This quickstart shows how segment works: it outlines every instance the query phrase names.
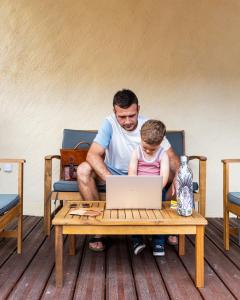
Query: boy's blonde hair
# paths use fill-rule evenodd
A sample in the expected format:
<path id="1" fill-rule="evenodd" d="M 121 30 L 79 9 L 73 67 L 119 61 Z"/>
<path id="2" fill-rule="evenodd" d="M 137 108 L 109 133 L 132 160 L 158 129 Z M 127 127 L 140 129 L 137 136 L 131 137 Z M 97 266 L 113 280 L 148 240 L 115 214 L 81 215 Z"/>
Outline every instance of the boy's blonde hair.
<path id="1" fill-rule="evenodd" d="M 142 125 L 140 133 L 141 135 L 141 139 L 146 143 L 150 145 L 159 145 L 162 141 L 166 133 L 166 128 L 165 124 L 158 120 L 154 120 L 152 119 L 147 121 Z"/>

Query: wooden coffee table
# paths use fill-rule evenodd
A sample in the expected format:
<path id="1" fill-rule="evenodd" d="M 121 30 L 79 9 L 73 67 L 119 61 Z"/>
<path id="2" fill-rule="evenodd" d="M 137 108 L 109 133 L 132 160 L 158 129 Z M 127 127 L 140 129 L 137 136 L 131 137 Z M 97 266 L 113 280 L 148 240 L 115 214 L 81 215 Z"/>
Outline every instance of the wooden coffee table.
<path id="1" fill-rule="evenodd" d="M 169 203 L 164 204 L 163 209 L 159 210 L 105 210 L 105 201 L 86 201 L 78 203 L 78 207 L 82 207 L 82 203 L 87 203 L 91 206 L 103 207 L 103 212 L 98 217 L 78 216 L 73 216 L 68 213 L 74 209 L 68 204 L 63 207 L 57 214 L 53 220 L 53 224 L 55 227 L 55 249 L 56 271 L 56 287 L 62 287 L 63 283 L 63 234 L 70 235 L 69 253 L 75 255 L 75 242 L 74 235 L 78 234 L 87 235 L 93 234 L 106 235 L 128 235 L 139 234 L 143 235 L 164 234 L 179 235 L 179 255 L 185 255 L 185 234 L 191 234 L 196 235 L 195 250 L 196 271 L 195 282 L 197 287 L 204 287 L 204 226 L 207 225 L 207 220 L 199 214 L 194 211 L 192 216 L 186 217 L 179 216 L 174 209 L 169 208 Z"/>

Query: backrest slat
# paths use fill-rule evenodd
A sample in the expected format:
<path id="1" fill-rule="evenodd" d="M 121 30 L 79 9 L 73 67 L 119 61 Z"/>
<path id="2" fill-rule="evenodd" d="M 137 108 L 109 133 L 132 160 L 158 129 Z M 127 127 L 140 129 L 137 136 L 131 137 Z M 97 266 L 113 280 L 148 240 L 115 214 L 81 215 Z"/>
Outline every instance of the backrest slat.
<path id="1" fill-rule="evenodd" d="M 184 130 L 180 130 L 182 131 L 167 131 L 166 136 L 175 152 L 178 156 L 185 155 L 185 135 Z"/>
<path id="2" fill-rule="evenodd" d="M 63 136 L 62 148 L 64 149 L 71 148 L 69 149 L 74 148 L 75 145 L 81 141 L 85 141 L 91 143 L 92 143 L 97 133 L 97 130 L 80 130 L 64 129 Z M 170 143 L 176 154 L 180 156 L 185 154 L 185 137 L 184 130 L 180 130 L 182 131 L 167 131 L 166 136 Z M 87 147 L 83 143 L 82 147 Z"/>
<path id="3" fill-rule="evenodd" d="M 70 149 L 72 148 L 81 141 L 92 143 L 97 133 L 97 130 L 80 130 L 64 129 L 63 133 L 63 137 L 62 148 L 65 149 Z M 79 148 L 83 147 L 84 149 L 86 146 L 86 144 L 83 144 L 79 146 Z"/>

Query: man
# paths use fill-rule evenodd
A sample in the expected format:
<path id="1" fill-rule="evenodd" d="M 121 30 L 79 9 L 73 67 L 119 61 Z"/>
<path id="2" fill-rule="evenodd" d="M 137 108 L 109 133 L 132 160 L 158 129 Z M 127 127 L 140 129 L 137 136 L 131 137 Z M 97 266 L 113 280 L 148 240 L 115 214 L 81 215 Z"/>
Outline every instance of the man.
<path id="1" fill-rule="evenodd" d="M 103 123 L 89 150 L 86 161 L 79 166 L 77 171 L 79 190 L 84 200 L 99 200 L 96 182 L 104 184 L 108 175 L 127 175 L 129 161 L 133 150 L 140 142 L 140 128 L 147 119 L 139 115 L 140 106 L 139 106 L 137 97 L 132 91 L 124 89 L 115 93 L 113 100 L 113 114 L 104 119 Z M 169 180 L 171 183 L 179 166 L 179 159 L 173 150 L 167 139 L 165 137 L 161 145 L 167 152 L 170 163 L 170 173 Z M 94 251 L 102 251 L 106 248 L 100 236 L 96 236 L 89 241 L 89 248 Z M 170 185 L 166 195 L 166 199 L 170 199 L 172 196 L 172 189 Z"/>

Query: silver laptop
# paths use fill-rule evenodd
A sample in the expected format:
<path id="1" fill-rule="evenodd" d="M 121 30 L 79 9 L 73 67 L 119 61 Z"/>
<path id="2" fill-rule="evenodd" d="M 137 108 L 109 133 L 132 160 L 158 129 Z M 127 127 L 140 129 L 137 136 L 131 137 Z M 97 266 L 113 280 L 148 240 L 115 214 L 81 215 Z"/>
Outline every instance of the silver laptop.
<path id="1" fill-rule="evenodd" d="M 116 175 L 111 176 L 107 176 L 106 181 L 106 208 L 109 209 L 161 209 L 162 205 L 162 176 L 138 176 Z"/>

